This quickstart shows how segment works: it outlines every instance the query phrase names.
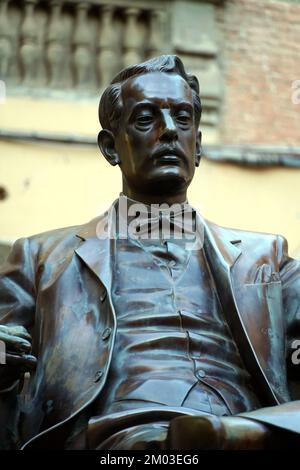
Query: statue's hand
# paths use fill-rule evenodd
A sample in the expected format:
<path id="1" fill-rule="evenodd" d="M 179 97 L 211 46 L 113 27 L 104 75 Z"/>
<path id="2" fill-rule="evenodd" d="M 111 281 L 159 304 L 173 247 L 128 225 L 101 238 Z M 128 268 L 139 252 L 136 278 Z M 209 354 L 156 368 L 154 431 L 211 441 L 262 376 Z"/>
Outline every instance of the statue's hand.
<path id="1" fill-rule="evenodd" d="M 180 449 L 196 449 L 200 450 L 221 449 L 227 450 L 246 449 L 262 449 L 266 447 L 270 437 L 270 430 L 262 424 L 243 418 L 236 416 L 230 417 L 202 416 L 196 417 L 185 416 L 175 418 L 170 422 L 168 434 L 166 442 L 167 448 L 171 450 Z"/>
<path id="2" fill-rule="evenodd" d="M 30 354 L 31 348 L 31 337 L 27 331 L 23 326 L 12 326 L 0 325 L 0 342 L 5 345 L 5 348 L 1 347 L 1 352 L 3 356 L 5 352 L 5 357 L 1 356 L 1 362 L 0 369 L 1 373 L 0 382 L 0 388 L 2 389 L 8 386 L 21 377 L 26 372 L 32 371 L 36 366 L 37 358 Z"/>

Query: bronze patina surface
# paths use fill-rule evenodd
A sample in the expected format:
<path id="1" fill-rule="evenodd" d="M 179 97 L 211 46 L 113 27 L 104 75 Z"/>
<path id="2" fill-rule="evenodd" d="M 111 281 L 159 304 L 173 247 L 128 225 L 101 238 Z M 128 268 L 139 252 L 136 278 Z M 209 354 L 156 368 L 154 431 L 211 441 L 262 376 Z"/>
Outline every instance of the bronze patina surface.
<path id="1" fill-rule="evenodd" d="M 300 263 L 288 256 L 286 239 L 277 235 L 256 233 L 221 227 L 204 219 L 187 201 L 187 191 L 201 158 L 201 105 L 197 78 L 187 74 L 180 59 L 175 56 L 162 56 L 128 68 L 118 74 L 103 94 L 99 105 L 100 131 L 98 141 L 101 152 L 110 164 L 119 167 L 122 173 L 122 193 L 105 214 L 84 225 L 60 229 L 18 240 L 0 271 L 0 339 L 6 348 L 5 361 L 0 366 L 0 431 L 2 448 L 55 449 L 232 449 L 291 448 L 300 444 L 300 371 L 295 346 L 300 334 Z M 136 220 L 135 235 L 130 231 Z"/>

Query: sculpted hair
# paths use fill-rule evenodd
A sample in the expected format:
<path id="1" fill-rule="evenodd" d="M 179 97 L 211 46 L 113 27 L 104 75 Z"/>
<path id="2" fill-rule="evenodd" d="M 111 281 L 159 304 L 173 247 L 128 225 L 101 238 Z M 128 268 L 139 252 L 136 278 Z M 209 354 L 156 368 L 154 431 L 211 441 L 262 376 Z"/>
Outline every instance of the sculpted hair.
<path id="1" fill-rule="evenodd" d="M 154 72 L 160 72 L 176 74 L 180 75 L 188 84 L 192 91 L 195 116 L 195 124 L 197 129 L 200 123 L 202 108 L 199 93 L 199 82 L 195 76 L 187 74 L 180 58 L 175 55 L 162 55 L 139 64 L 133 65 L 126 68 L 117 74 L 102 94 L 99 105 L 99 120 L 103 129 L 107 129 L 116 134 L 118 128 L 119 120 L 122 114 L 123 107 L 122 98 L 122 84 L 128 79 L 136 76 Z"/>

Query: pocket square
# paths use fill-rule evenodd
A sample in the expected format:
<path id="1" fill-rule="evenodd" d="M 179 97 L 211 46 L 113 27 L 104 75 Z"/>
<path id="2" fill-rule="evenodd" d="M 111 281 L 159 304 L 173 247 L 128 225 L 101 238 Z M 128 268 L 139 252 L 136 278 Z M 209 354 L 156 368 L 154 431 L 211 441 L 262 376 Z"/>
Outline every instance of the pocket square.
<path id="1" fill-rule="evenodd" d="M 254 277 L 254 283 L 266 283 L 280 281 L 280 276 L 278 272 L 273 272 L 271 266 L 268 264 L 262 264 L 257 270 Z"/>

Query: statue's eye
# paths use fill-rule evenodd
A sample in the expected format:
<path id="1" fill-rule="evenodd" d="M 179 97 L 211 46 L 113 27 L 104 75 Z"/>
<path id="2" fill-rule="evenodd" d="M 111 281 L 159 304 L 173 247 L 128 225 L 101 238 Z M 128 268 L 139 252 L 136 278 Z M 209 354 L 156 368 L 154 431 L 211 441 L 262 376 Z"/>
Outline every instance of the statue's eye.
<path id="1" fill-rule="evenodd" d="M 183 113 L 185 114 L 178 114 L 176 117 L 176 121 L 180 124 L 189 124 L 191 120 L 191 118 L 190 114 L 189 114 Z"/>
<path id="2" fill-rule="evenodd" d="M 153 116 L 151 115 L 141 115 L 143 116 L 138 116 L 136 119 L 136 123 L 139 125 L 148 125 L 152 123 L 153 121 Z"/>

